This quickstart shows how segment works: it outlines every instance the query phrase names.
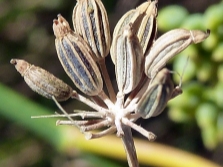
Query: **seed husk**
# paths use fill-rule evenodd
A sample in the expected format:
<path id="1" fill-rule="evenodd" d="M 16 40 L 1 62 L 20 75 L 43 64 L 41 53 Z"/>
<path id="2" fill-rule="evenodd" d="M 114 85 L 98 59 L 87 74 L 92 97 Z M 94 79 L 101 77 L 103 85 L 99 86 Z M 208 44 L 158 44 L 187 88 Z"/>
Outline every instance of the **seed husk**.
<path id="1" fill-rule="evenodd" d="M 83 38 L 86 42 L 87 41 L 90 46 L 95 54 L 98 60 L 102 59 L 108 55 L 111 43 L 111 39 L 109 25 L 107 14 L 107 13 L 101 1 L 102 0 L 77 0 L 77 3 L 73 11 L 73 25 L 76 33 L 80 34 Z"/>
<path id="2" fill-rule="evenodd" d="M 158 115 L 163 111 L 166 106 L 167 103 L 171 98 L 173 94 L 174 90 L 174 85 L 172 80 L 171 79 L 169 70 L 168 70 L 165 68 L 159 72 L 150 84 L 147 89 L 143 94 L 136 106 L 135 112 L 141 116 L 142 118 L 147 119 L 151 117 L 154 117 Z"/>
<path id="3" fill-rule="evenodd" d="M 65 101 L 71 97 L 73 90 L 71 87 L 55 76 L 47 71 L 37 66 L 32 65 L 25 61 L 20 59 L 11 59 L 10 63 L 14 65 L 17 70 L 22 76 L 29 87 L 35 92 L 51 100 L 53 96 L 54 96 L 57 101 Z"/>
<path id="4" fill-rule="evenodd" d="M 153 45 L 149 52 L 146 56 L 145 65 L 145 74 L 150 78 L 152 78 L 165 66 L 169 59 L 170 59 L 174 56 L 182 51 L 188 46 L 193 43 L 197 44 L 198 43 L 202 42 L 204 40 L 209 36 L 210 32 L 208 29 L 206 32 L 198 30 L 175 29 L 166 33 L 156 40 Z"/>
<path id="5" fill-rule="evenodd" d="M 142 75 L 143 69 L 143 60 L 144 60 L 142 48 L 137 37 L 134 33 L 132 29 L 132 25 L 130 24 L 125 27 L 125 28 L 122 34 L 116 39 L 115 43 L 117 44 L 114 49 L 116 51 L 114 57 L 115 55 L 116 62 L 115 66 L 116 78 L 119 91 L 122 94 L 126 94 L 130 92 L 136 87 L 140 80 Z"/>
<path id="6" fill-rule="evenodd" d="M 116 44 L 114 39 L 116 39 L 122 33 L 125 26 L 131 23 L 133 25 L 133 29 L 136 34 L 143 49 L 143 54 L 145 54 L 149 49 L 152 44 L 156 34 L 157 28 L 156 18 L 157 14 L 157 6 L 156 8 L 157 1 L 147 1 L 135 9 L 131 10 L 126 13 L 122 17 L 118 22 L 114 30 L 113 35 L 113 39 L 110 51 L 111 57 L 114 64 L 116 63 L 116 60 L 114 54 L 114 48 Z"/>
<path id="7" fill-rule="evenodd" d="M 64 69 L 67 74 L 71 79 L 77 88 L 78 88 L 84 93 L 90 96 L 94 96 L 99 94 L 102 90 L 103 86 L 103 83 L 100 72 L 96 63 L 94 60 L 95 56 L 88 44 L 83 40 L 81 36 L 75 33 L 71 30 L 69 25 L 67 21 L 60 15 L 58 15 L 58 20 L 54 20 L 53 27 L 54 33 L 56 37 L 55 42 L 57 53 L 60 61 Z"/>

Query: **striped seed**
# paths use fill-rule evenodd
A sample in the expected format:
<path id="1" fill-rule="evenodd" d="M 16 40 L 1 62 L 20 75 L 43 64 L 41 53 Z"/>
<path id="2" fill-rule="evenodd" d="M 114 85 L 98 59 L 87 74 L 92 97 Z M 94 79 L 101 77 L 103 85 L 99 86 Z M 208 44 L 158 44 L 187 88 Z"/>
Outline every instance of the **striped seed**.
<path id="1" fill-rule="evenodd" d="M 188 46 L 193 43 L 197 44 L 198 43 L 202 42 L 204 40 L 209 36 L 210 32 L 209 29 L 205 32 L 198 30 L 175 29 L 174 29 L 166 33 L 156 40 L 150 50 L 150 52 L 146 55 L 145 66 L 145 74 L 150 78 L 154 78 L 155 75 L 165 66 L 169 59 L 170 59 L 174 56 L 182 51 Z"/>
<path id="2" fill-rule="evenodd" d="M 158 115 L 163 111 L 166 106 L 167 102 L 171 99 L 174 91 L 174 85 L 171 79 L 169 70 L 168 70 L 165 68 L 164 68 L 158 73 L 150 84 L 147 89 L 143 94 L 136 106 L 135 112 L 141 116 L 142 118 L 147 119 L 151 117 L 154 117 Z M 177 89 L 179 89 L 178 86 Z"/>
<path id="3" fill-rule="evenodd" d="M 118 88 L 120 93 L 122 94 L 126 94 L 130 92 L 136 87 L 140 80 L 142 75 L 143 69 L 143 59 L 144 61 L 143 55 L 142 48 L 137 37 L 134 33 L 132 29 L 132 25 L 131 24 L 126 26 L 122 34 L 116 39 L 115 43 L 117 44 L 114 49 L 116 51 L 114 57 L 115 55 L 117 61 L 115 65 L 115 69 Z"/>
<path id="4" fill-rule="evenodd" d="M 76 33 L 80 34 L 84 39 L 86 41 L 87 41 L 90 46 L 95 54 L 97 58 L 97 60 L 99 60 L 107 56 L 109 52 L 111 40 L 109 25 L 107 14 L 105 9 L 101 1 L 99 0 L 77 0 L 77 3 L 73 11 L 73 25 Z"/>
<path id="5" fill-rule="evenodd" d="M 113 35 L 113 39 L 117 38 L 122 32 L 124 28 L 127 24 L 131 23 L 133 24 L 133 28 L 136 33 L 140 43 L 143 49 L 143 54 L 145 54 L 149 49 L 155 37 L 157 29 L 156 17 L 157 15 L 157 6 L 156 8 L 157 1 L 147 1 L 139 6 L 135 9 L 129 11 L 124 15 L 122 17 L 118 22 L 114 30 Z M 116 61 L 114 55 L 114 46 L 116 45 L 115 40 L 113 40 L 110 51 L 113 62 L 115 65 Z"/>
<path id="6" fill-rule="evenodd" d="M 67 74 L 71 79 L 77 88 L 78 88 L 84 93 L 90 96 L 94 96 L 99 94 L 102 90 L 103 86 L 103 83 L 100 72 L 93 58 L 96 57 L 95 56 L 88 44 L 77 34 L 70 29 L 69 25 L 65 19 L 59 14 L 58 20 L 54 20 L 53 27 L 54 33 L 56 37 L 55 42 L 57 53 L 60 61 L 64 69 Z"/>

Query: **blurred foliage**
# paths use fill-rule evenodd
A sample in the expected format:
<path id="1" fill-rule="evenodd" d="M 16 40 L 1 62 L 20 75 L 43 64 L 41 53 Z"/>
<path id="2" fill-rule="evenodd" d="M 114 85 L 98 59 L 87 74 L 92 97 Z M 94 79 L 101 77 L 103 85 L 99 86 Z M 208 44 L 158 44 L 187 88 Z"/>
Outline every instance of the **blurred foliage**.
<path id="1" fill-rule="evenodd" d="M 142 125 L 147 129 L 151 129 L 158 137 L 157 142 L 162 143 L 188 151 L 195 153 L 213 161 L 223 164 L 222 156 L 223 152 L 223 100 L 223 67 L 222 63 L 223 59 L 223 1 L 213 5 L 214 1 L 209 2 L 210 6 L 206 9 L 204 13 L 189 13 L 197 8 L 201 9 L 207 2 L 196 3 L 193 1 L 159 1 L 159 8 L 158 23 L 160 32 L 163 33 L 170 29 L 179 27 L 193 29 L 211 29 L 211 36 L 201 44 L 191 46 L 186 50 L 177 56 L 173 61 L 173 70 L 181 73 L 189 55 L 189 60 L 185 69 L 183 80 L 183 94 L 169 102 L 169 108 L 168 115 L 174 122 L 168 120 L 165 113 L 158 117 L 150 120 L 139 120 Z M 71 85 L 73 85 L 65 74 L 56 56 L 52 26 L 52 21 L 60 12 L 71 23 L 71 13 L 76 1 L 66 0 L 38 0 L 34 1 L 22 0 L 0 0 L 0 82 L 27 96 L 31 99 L 47 107 L 52 111 L 57 110 L 54 103 L 37 95 L 27 87 L 21 77 L 9 63 L 10 58 L 22 58 L 51 72 Z M 53 131 L 55 120 L 43 120 L 42 123 L 36 124 L 37 130 L 31 130 L 33 122 L 29 116 L 21 114 L 26 103 L 21 101 L 20 108 L 14 108 L 12 115 L 8 115 L 3 114 L 3 110 L 12 104 L 10 101 L 16 102 L 20 97 L 6 100 L 7 93 L 0 92 L 0 99 L 6 99 L 3 104 L 3 100 L 0 109 L 1 116 L 0 121 L 0 165 L 17 167 L 34 166 L 61 166 L 95 166 L 107 166 L 111 163 L 111 166 L 126 165 L 126 163 L 120 162 L 118 157 L 115 159 L 107 159 L 103 157 L 85 153 L 75 149 L 65 155 L 58 150 L 53 146 L 53 142 L 58 142 L 56 134 L 57 130 Z M 102 0 L 108 12 L 112 23 L 117 21 L 120 18 L 113 18 L 119 13 L 124 12 L 126 5 L 130 8 L 134 8 L 137 2 L 140 3 L 145 1 L 126 0 Z M 71 111 L 75 108 L 87 108 L 80 103 L 68 101 L 62 104 L 66 110 Z M 38 134 L 38 130 L 47 134 L 44 139 Z M 179 76 L 174 75 L 175 82 L 179 84 Z M 190 6 L 190 2 L 194 9 L 186 8 L 181 4 Z M 26 110 L 31 112 L 35 108 L 28 108 Z M 48 133 L 45 124 L 51 128 Z M 135 137 L 142 137 L 137 134 L 133 131 Z M 122 5 L 115 8 L 116 3 Z M 39 114 L 45 109 L 41 108 Z M 166 3 L 173 3 L 176 5 L 171 5 Z M 52 139 L 47 140 L 46 136 Z"/>
<path id="2" fill-rule="evenodd" d="M 188 29 L 211 29 L 211 36 L 201 44 L 191 46 L 176 57 L 173 62 L 173 70 L 179 72 L 184 71 L 183 82 L 183 89 L 184 93 L 169 103 L 169 115 L 171 119 L 177 122 L 190 122 L 195 121 L 201 130 L 201 134 L 203 142 L 206 148 L 210 150 L 215 149 L 218 145 L 218 144 L 223 142 L 223 124 L 222 120 L 223 110 L 223 103 L 222 99 L 223 95 L 223 84 L 222 79 L 223 73 L 222 69 L 223 57 L 223 2 L 219 2 L 218 4 L 211 5 L 205 10 L 204 14 L 197 13 L 191 14 L 182 6 L 171 5 L 160 10 L 158 20 L 158 27 L 164 32 L 177 27 L 180 27 Z M 190 58 L 187 66 L 183 69 L 187 61 L 187 57 Z M 179 82 L 179 76 L 174 76 L 175 80 Z M 175 18 L 171 19 L 174 14 Z"/>

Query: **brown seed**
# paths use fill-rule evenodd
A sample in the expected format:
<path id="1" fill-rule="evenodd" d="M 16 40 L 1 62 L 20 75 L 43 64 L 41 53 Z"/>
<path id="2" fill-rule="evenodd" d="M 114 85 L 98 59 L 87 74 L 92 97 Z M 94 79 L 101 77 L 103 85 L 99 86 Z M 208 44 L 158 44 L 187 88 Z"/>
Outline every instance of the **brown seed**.
<path id="1" fill-rule="evenodd" d="M 143 49 L 143 54 L 144 54 L 148 51 L 154 40 L 156 34 L 157 28 L 156 18 L 157 14 L 157 6 L 156 8 L 157 1 L 150 1 L 150 0 L 142 4 L 135 9 L 131 10 L 124 14 L 115 27 L 113 34 L 113 39 L 110 51 L 111 57 L 114 64 L 116 63 L 116 61 L 114 57 L 114 47 L 116 44 L 114 39 L 116 39 L 122 33 L 125 26 L 131 23 L 133 26 L 133 31 L 136 33 L 140 43 Z"/>
<path id="2" fill-rule="evenodd" d="M 52 99 L 52 95 L 53 96 L 55 97 L 57 101 L 65 101 L 71 97 L 73 91 L 72 88 L 61 80 L 56 77 L 52 74 L 45 70 L 37 66 L 32 65 L 25 61 L 20 59 L 11 59 L 10 63 L 14 65 L 17 70 L 22 76 L 29 87 L 34 91 L 43 96 L 47 98 Z"/>
<path id="3" fill-rule="evenodd" d="M 198 30 L 175 29 L 174 29 L 164 34 L 155 41 L 149 52 L 146 56 L 145 65 L 145 73 L 149 78 L 153 78 L 165 65 L 170 59 L 182 51 L 190 45 L 190 44 L 195 43 L 195 44 L 199 43 L 203 41 L 209 36 L 210 32 L 208 29 L 206 32 Z"/>
<path id="4" fill-rule="evenodd" d="M 97 58 L 97 60 L 99 60 L 107 56 L 109 52 L 111 40 L 109 25 L 107 14 L 107 13 L 101 1 L 102 0 L 77 0 L 77 3 L 73 11 L 73 25 L 76 33 L 80 34 L 84 39 L 86 41 L 87 41 L 90 46 L 95 54 Z"/>
<path id="5" fill-rule="evenodd" d="M 136 87 L 140 80 L 142 75 L 143 69 L 143 60 L 144 60 L 142 47 L 141 46 L 137 37 L 134 33 L 132 29 L 132 25 L 131 24 L 126 26 L 122 34 L 116 38 L 114 49 L 115 57 L 116 61 L 115 68 L 117 83 L 119 91 L 122 94 L 126 94 L 130 92 Z"/>
<path id="6" fill-rule="evenodd" d="M 142 118 L 147 119 L 151 117 L 154 117 L 158 115 L 163 111 L 166 106 L 167 103 L 171 98 L 175 89 L 174 90 L 174 85 L 172 80 L 171 79 L 169 70 L 168 70 L 165 68 L 164 68 L 157 74 L 148 87 L 146 91 L 145 91 L 137 104 L 135 112 L 140 115 Z"/>
<path id="7" fill-rule="evenodd" d="M 71 79 L 77 88 L 78 88 L 84 93 L 90 96 L 94 96 L 99 94 L 102 90 L 103 86 L 103 81 L 98 67 L 95 61 L 94 62 L 95 55 L 92 51 L 90 47 L 82 37 L 71 30 L 69 25 L 67 21 L 60 15 L 58 15 L 58 19 L 53 21 L 53 27 L 54 33 L 56 37 L 55 42 L 57 53 L 60 61 L 64 69 L 67 74 Z"/>

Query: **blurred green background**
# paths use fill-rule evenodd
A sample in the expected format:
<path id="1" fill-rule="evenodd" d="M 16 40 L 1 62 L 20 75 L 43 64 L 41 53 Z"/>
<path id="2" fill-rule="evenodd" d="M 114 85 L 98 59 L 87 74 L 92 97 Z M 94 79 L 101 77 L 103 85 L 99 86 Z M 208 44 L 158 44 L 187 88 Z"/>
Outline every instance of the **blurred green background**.
<path id="1" fill-rule="evenodd" d="M 32 1 L 24 0 L 0 0 L 0 7 L 0 116 L 0 166 L 13 167 L 27 167 L 32 166 L 41 167 L 96 166 L 127 166 L 125 158 L 121 160 L 115 152 L 111 152 L 114 158 L 108 158 L 106 152 L 103 157 L 86 149 L 85 147 L 84 151 L 80 148 L 64 151 L 63 142 L 66 142 L 67 135 L 61 137 L 60 134 L 64 134 L 63 128 L 55 126 L 55 119 L 31 120 L 30 116 L 32 115 L 51 114 L 57 109 L 53 102 L 42 97 L 31 91 L 20 76 L 9 62 L 11 58 L 17 58 L 24 59 L 33 64 L 40 66 L 54 74 L 71 85 L 74 85 L 65 74 L 57 58 L 54 43 L 54 37 L 52 29 L 52 21 L 60 13 L 71 23 L 72 10 L 76 2 L 75 0 L 49 0 L 45 1 L 41 0 Z M 223 2 L 219 0 L 208 1 L 208 0 L 187 1 L 179 0 L 159 1 L 158 4 L 159 15 L 158 16 L 159 35 L 173 28 L 180 28 L 211 30 L 211 35 L 206 41 L 198 45 L 193 45 L 183 52 L 167 65 L 168 67 L 180 73 L 181 73 L 189 55 L 189 59 L 183 78 L 183 94 L 170 102 L 167 111 L 156 118 L 145 120 L 140 119 L 136 122 L 154 133 L 158 136 L 156 142 L 195 154 L 219 164 L 223 165 L 223 63 Z M 107 10 L 112 30 L 120 17 L 128 10 L 133 8 L 145 1 L 133 0 L 104 0 L 103 2 Z M 68 112 L 77 109 L 88 108 L 73 100 L 70 100 L 61 104 Z M 114 68 L 108 56 L 107 61 L 109 71 L 114 80 Z M 133 135 L 137 138 L 145 140 L 141 135 L 133 131 Z M 70 140 L 73 139 L 73 135 L 81 135 L 79 134 L 69 134 Z M 179 82 L 177 76 L 173 76 L 177 84 Z M 102 149 L 99 144 L 97 149 Z"/>

